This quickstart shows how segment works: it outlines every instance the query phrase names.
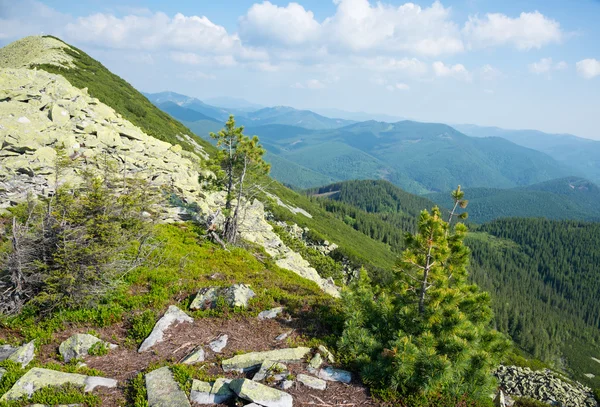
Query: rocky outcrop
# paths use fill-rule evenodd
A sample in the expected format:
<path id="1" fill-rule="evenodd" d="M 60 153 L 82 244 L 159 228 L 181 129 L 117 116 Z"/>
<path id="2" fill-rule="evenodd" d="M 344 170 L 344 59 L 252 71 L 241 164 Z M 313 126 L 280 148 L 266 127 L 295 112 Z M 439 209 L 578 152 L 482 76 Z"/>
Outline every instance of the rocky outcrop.
<path id="1" fill-rule="evenodd" d="M 166 366 L 155 370 L 145 375 L 148 404 L 149 407 L 192 407 L 184 391 L 180 389 L 179 384 L 174 380 L 173 375 L 169 367 Z"/>
<path id="2" fill-rule="evenodd" d="M 310 352 L 310 348 L 304 347 L 300 347 L 296 348 L 292 348 L 280 349 L 262 352 L 254 352 L 235 356 L 231 358 L 222 361 L 222 367 L 224 371 L 241 370 L 251 370 L 259 367 L 264 361 L 285 362 L 292 362 L 301 361 Z"/>
<path id="3" fill-rule="evenodd" d="M 230 379 L 219 378 L 214 383 L 210 383 L 197 380 L 193 380 L 190 396 L 191 401 L 198 404 L 224 404 L 234 397 L 234 394 L 229 387 Z"/>
<path id="4" fill-rule="evenodd" d="M 175 306 L 171 305 L 163 316 L 155 325 L 151 333 L 143 342 L 138 350 L 139 353 L 146 351 L 158 343 L 164 341 L 164 333 L 170 326 L 186 322 L 193 323 L 193 319 Z"/>
<path id="5" fill-rule="evenodd" d="M 494 374 L 498 379 L 499 385 L 508 395 L 520 397 L 529 397 L 549 404 L 560 405 L 567 407 L 597 407 L 597 404 L 590 389 L 576 382 L 570 383 L 560 379 L 551 370 L 534 371 L 528 368 L 524 368 L 513 366 L 500 366 Z"/>
<path id="6" fill-rule="evenodd" d="M 61 386 L 68 384 L 72 384 L 82 388 L 86 392 L 92 391 L 97 387 L 113 388 L 117 386 L 117 381 L 112 379 L 71 373 L 67 373 L 41 368 L 33 368 L 23 375 L 0 400 L 1 401 L 17 400 L 23 397 L 30 397 L 36 391 L 43 388 Z"/>
<path id="7" fill-rule="evenodd" d="M 60 41 L 50 37 L 30 36 L 14 42 L 0 49 L 0 68 L 10 67 L 14 68 L 19 67 L 27 68 L 31 66 L 46 64 L 58 66 L 65 68 L 74 68 L 73 58 L 62 50 L 68 49 L 73 52 L 77 52 L 72 48 Z"/>
<path id="8" fill-rule="evenodd" d="M 111 344 L 89 334 L 75 334 L 59 345 L 59 352 L 66 363 L 70 362 L 73 359 L 82 359 L 87 356 L 89 352 L 96 344 L 100 344 L 108 349 L 115 349 L 118 345 Z"/>

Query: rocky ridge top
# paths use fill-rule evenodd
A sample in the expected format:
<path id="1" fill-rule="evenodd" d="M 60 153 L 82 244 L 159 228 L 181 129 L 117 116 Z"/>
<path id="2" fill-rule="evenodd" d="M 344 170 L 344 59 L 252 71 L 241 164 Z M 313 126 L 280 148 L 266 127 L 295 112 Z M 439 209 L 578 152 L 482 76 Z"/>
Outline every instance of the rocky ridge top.
<path id="1" fill-rule="evenodd" d="M 50 64 L 67 68 L 74 68 L 73 59 L 63 50 L 68 49 L 76 53 L 76 51 L 64 43 L 54 38 L 38 36 L 29 36 L 14 42 L 0 49 L 0 68 L 27 68 L 36 65 Z"/>

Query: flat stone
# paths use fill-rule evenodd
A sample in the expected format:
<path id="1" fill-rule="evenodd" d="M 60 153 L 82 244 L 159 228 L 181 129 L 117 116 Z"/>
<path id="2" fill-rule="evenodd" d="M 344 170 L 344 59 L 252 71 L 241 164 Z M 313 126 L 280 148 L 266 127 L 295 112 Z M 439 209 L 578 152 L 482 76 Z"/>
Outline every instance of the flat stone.
<path id="1" fill-rule="evenodd" d="M 316 353 L 310 361 L 309 363 L 309 367 L 313 369 L 319 369 L 323 363 L 323 360 L 320 354 L 318 353 Z"/>
<path id="2" fill-rule="evenodd" d="M 322 355 L 322 356 L 326 357 L 330 364 L 331 363 L 335 363 L 335 359 L 333 355 L 325 346 L 321 345 L 319 345 L 317 349 Z"/>
<path id="3" fill-rule="evenodd" d="M 15 349 L 14 351 L 7 359 L 16 363 L 20 363 L 23 368 L 27 366 L 33 359 L 35 355 L 35 340 L 25 344 Z"/>
<path id="4" fill-rule="evenodd" d="M 59 352 L 63 358 L 63 360 L 67 363 L 73 359 L 82 359 L 89 354 L 89 350 L 97 343 L 103 343 L 110 349 L 114 349 L 118 346 L 103 341 L 95 336 L 88 334 L 75 334 L 63 342 L 59 347 Z"/>
<path id="5" fill-rule="evenodd" d="M 293 400 L 292 396 L 286 393 L 247 379 L 234 379 L 229 385 L 230 389 L 234 391 L 239 397 L 265 407 L 293 407 Z"/>
<path id="6" fill-rule="evenodd" d="M 290 389 L 294 384 L 294 381 L 292 380 L 283 380 L 280 384 L 281 389 L 286 390 Z"/>
<path id="7" fill-rule="evenodd" d="M 228 335 L 225 334 L 220 336 L 215 340 L 209 343 L 209 347 L 212 351 L 216 353 L 220 353 L 226 346 L 228 341 Z"/>
<path id="8" fill-rule="evenodd" d="M 219 378 L 213 384 L 193 379 L 190 397 L 191 401 L 200 404 L 222 404 L 227 402 L 235 395 L 229 388 L 230 379 Z"/>
<path id="9" fill-rule="evenodd" d="M 283 307 L 278 307 L 269 310 L 263 311 L 258 314 L 258 319 L 260 320 L 273 319 L 277 317 L 283 310 Z"/>
<path id="10" fill-rule="evenodd" d="M 338 369 L 331 367 L 326 367 L 319 370 L 318 376 L 322 379 L 329 381 L 333 381 L 345 383 L 350 383 L 352 379 L 352 376 L 350 372 L 344 370 Z"/>
<path id="11" fill-rule="evenodd" d="M 262 363 L 257 373 L 256 372 L 252 379 L 254 381 L 261 381 L 265 380 L 268 375 L 272 372 L 283 372 L 287 371 L 287 366 L 281 363 L 268 360 Z"/>
<path id="12" fill-rule="evenodd" d="M 169 367 L 167 366 L 155 370 L 145 375 L 148 403 L 148 407 L 192 407 L 184 391 L 181 390 L 178 383 L 174 380 L 173 375 Z"/>
<path id="13" fill-rule="evenodd" d="M 299 347 L 295 348 L 290 348 L 280 349 L 262 352 L 254 352 L 235 356 L 231 358 L 222 361 L 222 367 L 224 371 L 241 370 L 251 370 L 260 366 L 263 362 L 268 361 L 291 362 L 300 361 L 310 352 L 310 348 L 304 347 Z"/>
<path id="14" fill-rule="evenodd" d="M 158 343 L 164 341 L 164 332 L 170 327 L 175 324 L 187 322 L 189 323 L 193 323 L 193 318 L 186 314 L 176 306 L 171 305 L 161 319 L 156 324 L 151 333 L 144 341 L 137 352 L 143 352 L 149 349 Z"/>
<path id="15" fill-rule="evenodd" d="M 58 104 L 54 104 L 50 110 L 49 118 L 56 124 L 60 126 L 61 126 L 65 124 L 70 120 L 70 116 L 68 112 L 62 107 L 57 105 Z"/>
<path id="16" fill-rule="evenodd" d="M 327 386 L 326 381 L 318 378 L 303 374 L 298 374 L 296 378 L 299 382 L 308 387 L 314 389 L 321 390 L 325 390 Z"/>
<path id="17" fill-rule="evenodd" d="M 291 333 L 293 331 L 288 331 L 290 332 L 286 332 L 279 335 L 274 339 L 277 341 L 282 341 L 286 339 Z"/>
<path id="18" fill-rule="evenodd" d="M 23 397 L 30 397 L 36 391 L 43 388 L 61 386 L 68 384 L 72 384 L 79 387 L 83 387 L 84 392 L 88 392 L 93 390 L 97 387 L 102 387 L 113 388 L 117 386 L 117 381 L 113 379 L 71 373 L 67 373 L 41 368 L 33 368 L 26 373 L 15 383 L 11 389 L 0 398 L 0 401 L 17 400 Z"/>
<path id="19" fill-rule="evenodd" d="M 181 363 L 189 365 L 199 363 L 204 361 L 205 359 L 205 352 L 203 348 L 199 347 L 187 356 L 186 356 Z"/>

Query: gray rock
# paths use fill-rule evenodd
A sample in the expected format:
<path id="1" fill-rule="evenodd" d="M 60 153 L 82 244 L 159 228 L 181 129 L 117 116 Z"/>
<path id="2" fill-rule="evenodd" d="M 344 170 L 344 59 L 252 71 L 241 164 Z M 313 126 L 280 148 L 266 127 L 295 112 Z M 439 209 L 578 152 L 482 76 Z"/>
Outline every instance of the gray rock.
<path id="1" fill-rule="evenodd" d="M 190 397 L 191 401 L 200 404 L 221 404 L 226 403 L 235 395 L 229 388 L 230 379 L 219 378 L 213 383 L 204 382 L 197 380 L 193 380 Z"/>
<path id="2" fill-rule="evenodd" d="M 309 366 L 310 368 L 315 370 L 320 368 L 323 363 L 323 360 L 320 354 L 318 353 L 317 352 L 311 360 L 310 359 Z"/>
<path id="3" fill-rule="evenodd" d="M 250 288 L 250 287 L 244 284 L 236 284 L 229 287 L 212 287 L 204 288 L 200 290 L 190 306 L 190 310 L 200 310 L 214 308 L 219 298 L 223 298 L 228 306 L 235 307 L 247 307 L 249 300 L 256 295 Z"/>
<path id="4" fill-rule="evenodd" d="M 326 382 L 324 380 L 307 375 L 303 374 L 298 374 L 296 378 L 299 382 L 310 388 L 320 390 L 325 390 L 327 386 Z"/>
<path id="5" fill-rule="evenodd" d="M 283 307 L 278 307 L 269 310 L 263 311 L 258 314 L 258 319 L 260 320 L 273 319 L 277 317 L 283 310 Z"/>
<path id="6" fill-rule="evenodd" d="M 266 379 L 271 373 L 275 373 L 279 374 L 287 372 L 287 366 L 281 363 L 268 360 L 262 363 L 257 373 L 256 372 L 252 379 L 254 381 L 262 381 Z"/>
<path id="7" fill-rule="evenodd" d="M 143 352 L 149 349 L 158 343 L 164 341 L 164 332 L 174 324 L 182 323 L 186 322 L 193 323 L 193 319 L 175 306 L 171 305 L 161 319 L 156 324 L 149 336 L 144 341 L 137 352 Z"/>
<path id="8" fill-rule="evenodd" d="M 321 345 L 319 345 L 317 349 L 324 357 L 326 357 L 330 364 L 331 363 L 335 363 L 335 359 L 333 355 L 325 346 Z"/>
<path id="9" fill-rule="evenodd" d="M 15 348 L 9 345 L 0 346 L 0 361 L 9 360 L 19 364 L 24 368 L 32 361 L 35 355 L 35 340 Z"/>
<path id="10" fill-rule="evenodd" d="M 292 332 L 293 331 L 289 331 L 284 333 L 283 333 L 279 335 L 274 339 L 277 341 L 282 341 L 286 339 Z"/>
<path id="11" fill-rule="evenodd" d="M 326 367 L 319 370 L 318 375 L 320 378 L 329 381 L 333 381 L 345 383 L 350 383 L 352 379 L 352 376 L 350 372 L 344 370 L 338 369 L 331 367 Z"/>
<path id="12" fill-rule="evenodd" d="M 33 368 L 23 375 L 0 400 L 1 401 L 17 400 L 23 397 L 30 397 L 37 390 L 47 387 L 51 387 L 62 386 L 66 384 L 72 384 L 79 387 L 83 387 L 84 391 L 88 392 L 93 390 L 97 387 L 102 387 L 113 388 L 117 386 L 117 381 L 115 380 L 101 377 L 87 376 L 79 374 L 67 373 L 41 368 Z"/>
<path id="13" fill-rule="evenodd" d="M 149 373 L 145 375 L 148 403 L 148 407 L 192 407 L 184 391 L 181 390 L 178 383 L 174 380 L 173 375 L 169 367 L 165 366 Z"/>
<path id="14" fill-rule="evenodd" d="M 205 352 L 203 348 L 199 347 L 183 359 L 181 363 L 189 365 L 199 363 L 204 361 L 205 359 Z"/>
<path id="15" fill-rule="evenodd" d="M 231 358 L 222 361 L 222 366 L 225 371 L 240 370 L 251 370 L 260 366 L 263 362 L 268 361 L 293 362 L 300 361 L 310 352 L 310 348 L 304 347 L 300 347 L 296 348 L 290 348 L 280 349 L 262 352 L 254 352 L 235 356 Z"/>
<path id="16" fill-rule="evenodd" d="M 59 345 L 59 352 L 63 358 L 63 360 L 67 363 L 73 359 L 82 359 L 87 356 L 90 349 L 97 343 L 103 343 L 110 349 L 114 349 L 118 346 L 103 341 L 95 336 L 88 334 L 75 334 Z"/>
<path id="17" fill-rule="evenodd" d="M 239 397 L 265 407 L 293 407 L 293 400 L 292 396 L 286 393 L 247 379 L 234 379 L 229 385 L 230 389 L 236 393 Z"/>
<path id="18" fill-rule="evenodd" d="M 209 343 L 209 347 L 212 351 L 216 353 L 220 353 L 226 346 L 228 341 L 228 335 L 225 334 L 220 336 L 215 340 Z"/>
<path id="19" fill-rule="evenodd" d="M 286 390 L 290 389 L 294 384 L 294 381 L 292 380 L 283 380 L 280 384 L 281 389 Z"/>

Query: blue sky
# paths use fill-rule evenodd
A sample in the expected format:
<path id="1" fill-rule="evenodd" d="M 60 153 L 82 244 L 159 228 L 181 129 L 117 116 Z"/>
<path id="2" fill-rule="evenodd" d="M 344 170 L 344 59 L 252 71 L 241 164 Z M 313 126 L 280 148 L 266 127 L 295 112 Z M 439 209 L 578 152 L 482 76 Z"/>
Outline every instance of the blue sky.
<path id="1" fill-rule="evenodd" d="M 89 53 L 142 91 L 154 92 L 170 90 L 204 99 L 219 96 L 239 97 L 264 105 L 287 105 L 299 108 L 330 108 L 388 114 L 423 121 L 492 125 L 507 128 L 528 128 L 600 139 L 600 0 L 494 1 L 486 0 L 426 1 L 302 0 L 296 2 L 239 0 L 135 1 L 0 0 L 0 46 L 30 34 L 48 33 L 56 35 Z"/>

